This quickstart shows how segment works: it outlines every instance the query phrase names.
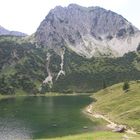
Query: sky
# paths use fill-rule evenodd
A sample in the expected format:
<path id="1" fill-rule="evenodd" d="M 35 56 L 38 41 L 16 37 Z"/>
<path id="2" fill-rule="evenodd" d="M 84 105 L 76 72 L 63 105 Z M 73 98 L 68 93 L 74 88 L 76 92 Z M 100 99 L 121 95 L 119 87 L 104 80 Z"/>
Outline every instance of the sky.
<path id="1" fill-rule="evenodd" d="M 38 27 L 43 19 L 45 18 L 49 11 L 55 7 L 56 6 L 60 5 L 65 7 L 72 3 L 75 3 L 85 7 L 92 6 L 99 6 L 104 8 L 108 10 L 111 10 L 119 14 L 120 14 L 138 28 L 140 29 L 140 0 L 0 0 L 0 25 L 7 29 L 11 30 L 20 31 L 29 34 L 29 35 L 35 32 Z"/>

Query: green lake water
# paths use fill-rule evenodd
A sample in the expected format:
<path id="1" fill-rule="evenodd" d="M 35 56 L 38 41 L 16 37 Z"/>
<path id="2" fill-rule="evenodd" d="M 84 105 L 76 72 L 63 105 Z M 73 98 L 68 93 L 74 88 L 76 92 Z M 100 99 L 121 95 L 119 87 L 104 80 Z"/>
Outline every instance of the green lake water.
<path id="1" fill-rule="evenodd" d="M 82 109 L 92 102 L 94 100 L 87 96 L 58 96 L 56 97 L 22 97 L 12 98 L 0 100 L 0 140 L 14 140 L 35 139 L 48 138 L 67 135 L 80 133 L 94 130 L 98 124 L 98 122 L 96 121 L 91 121 L 83 112 L 82 114 Z"/>

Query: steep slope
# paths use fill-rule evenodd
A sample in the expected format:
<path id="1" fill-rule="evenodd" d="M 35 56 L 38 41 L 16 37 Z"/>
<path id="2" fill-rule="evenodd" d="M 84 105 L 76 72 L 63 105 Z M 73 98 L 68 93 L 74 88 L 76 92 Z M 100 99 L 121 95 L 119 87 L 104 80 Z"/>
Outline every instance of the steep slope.
<path id="1" fill-rule="evenodd" d="M 140 41 L 140 31 L 124 18 L 122 16 L 115 13 L 109 10 L 104 9 L 99 7 L 90 7 L 86 8 L 75 4 L 72 4 L 67 7 L 63 7 L 59 6 L 50 11 L 46 17 L 41 23 L 35 34 L 36 40 L 38 43 L 42 45 L 52 49 L 59 54 L 61 47 L 67 47 L 74 51 L 78 54 L 85 57 L 90 58 L 93 56 L 97 57 L 102 56 L 116 57 L 121 56 L 130 51 L 136 50 L 136 47 Z"/>
<path id="2" fill-rule="evenodd" d="M 18 36 L 27 36 L 27 34 L 21 32 L 15 31 L 10 31 L 1 26 L 0 27 L 0 35 L 5 35 Z"/>
<path id="3" fill-rule="evenodd" d="M 38 93 L 36 92 L 45 93 L 46 91 L 61 92 L 69 93 L 76 92 L 91 92 L 96 91 L 104 87 L 104 83 L 107 86 L 126 80 L 133 80 L 140 79 L 140 64 L 139 66 L 140 58 L 140 53 L 129 53 L 122 57 L 118 58 L 96 58 L 88 59 L 78 55 L 74 52 L 66 48 L 61 52 L 61 57 L 52 50 L 49 50 L 38 45 L 27 42 L 21 38 L 13 37 L 5 37 L 0 36 L 0 53 L 1 51 L 0 60 L 0 94 L 13 94 L 18 92 L 22 90 L 29 94 L 32 93 Z"/>
<path id="4" fill-rule="evenodd" d="M 40 54 L 43 60 L 44 59 L 43 54 L 40 52 L 43 52 L 43 50 L 38 49 L 37 50 L 35 45 L 30 43 L 31 42 L 27 42 L 20 37 L 6 36 L 0 36 L 0 82 L 0 93 L 3 94 L 12 94 L 16 93 L 19 89 L 29 93 L 32 93 L 36 91 L 34 90 L 37 90 L 35 83 L 36 83 L 36 79 L 39 81 L 41 77 L 40 73 L 39 72 L 43 69 L 41 64 L 44 62 L 41 60 L 40 59 Z M 38 72 L 37 75 L 38 77 L 39 75 L 38 79 L 35 75 L 36 75 L 36 71 Z M 45 77 L 44 74 L 43 77 Z M 35 62 L 36 60 L 36 64 Z"/>
<path id="5" fill-rule="evenodd" d="M 140 67 L 139 62 L 140 55 L 135 53 L 129 53 L 122 57 L 118 58 L 98 58 L 86 59 L 71 52 L 66 52 L 65 57 L 64 69 L 66 74 L 65 76 L 61 76 L 54 84 L 53 88 L 58 91 L 71 92 L 90 92 L 98 90 L 102 88 L 104 88 L 104 84 L 107 86 L 126 80 L 132 80 L 140 79 Z"/>

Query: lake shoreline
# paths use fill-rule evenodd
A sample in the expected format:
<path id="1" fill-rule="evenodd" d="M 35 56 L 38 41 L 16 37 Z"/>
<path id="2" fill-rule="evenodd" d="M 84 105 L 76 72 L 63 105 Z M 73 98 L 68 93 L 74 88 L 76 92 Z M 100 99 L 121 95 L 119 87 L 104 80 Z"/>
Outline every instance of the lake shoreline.
<path id="1" fill-rule="evenodd" d="M 35 94 L 37 95 L 33 94 L 21 94 L 7 95 L 1 95 L 0 93 L 0 100 L 9 98 L 24 97 L 47 97 L 62 96 L 89 96 L 93 94 L 89 93 L 76 93 L 68 94 L 60 93 L 48 92 L 50 93 L 42 94 Z"/>
<path id="2" fill-rule="evenodd" d="M 93 106 L 91 103 L 90 105 L 86 107 L 85 112 L 86 110 L 87 114 L 89 114 L 95 118 L 103 119 L 104 120 L 108 123 L 107 126 L 107 127 L 113 131 L 118 127 L 124 126 L 125 128 L 126 126 L 119 124 L 116 123 L 111 120 L 105 116 L 94 111 L 93 110 Z M 136 136 L 137 132 L 134 131 L 133 128 L 131 129 L 124 128 L 127 130 L 125 131 L 126 133 L 135 134 Z"/>
<path id="3" fill-rule="evenodd" d="M 123 139 L 127 139 L 128 140 L 134 137 L 129 136 L 129 134 L 134 136 L 135 135 L 136 137 L 137 133 L 136 130 L 135 132 L 133 128 L 129 129 L 128 126 L 123 125 L 119 124 L 116 123 L 105 116 L 96 112 L 97 111 L 93 111 L 93 103 L 91 103 L 91 104 L 87 106 L 84 110 L 84 113 L 92 118 L 92 117 L 97 119 L 101 119 L 105 121 L 106 123 L 107 121 L 107 123 L 106 127 L 108 128 L 110 132 L 112 132 L 117 133 L 115 132 L 119 133 L 123 133 L 120 131 L 121 132 L 115 130 L 122 128 L 120 127 L 124 128 L 123 134 L 124 132 Z"/>
<path id="4" fill-rule="evenodd" d="M 38 95 L 31 94 L 27 95 L 25 94 L 21 95 L 23 94 L 19 95 L 21 94 L 16 95 L 18 94 L 12 95 L 0 95 L 0 100 L 5 99 L 11 98 L 22 97 L 47 97 L 62 96 L 89 96 L 92 94 L 82 93 L 74 93 L 70 94 L 58 93 L 53 93 L 49 92 L 51 93 L 41 94 L 36 94 Z M 113 131 L 118 125 L 119 127 L 119 124 L 117 124 L 108 118 L 103 115 L 98 113 L 94 111 L 93 111 L 92 107 L 93 109 L 93 103 L 92 103 L 85 108 L 83 110 L 84 113 L 89 116 L 92 117 L 100 119 L 102 119 L 108 123 L 107 127 L 111 130 Z M 125 133 L 126 131 L 126 133 L 137 134 L 137 132 L 133 131 L 133 127 L 132 129 L 126 129 Z M 91 96 L 90 98 L 92 98 Z"/>

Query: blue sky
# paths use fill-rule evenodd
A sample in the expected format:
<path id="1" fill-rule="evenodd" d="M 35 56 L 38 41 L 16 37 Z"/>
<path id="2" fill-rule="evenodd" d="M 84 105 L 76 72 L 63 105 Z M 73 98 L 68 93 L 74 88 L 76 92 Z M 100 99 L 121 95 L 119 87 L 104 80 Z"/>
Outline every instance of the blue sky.
<path id="1" fill-rule="evenodd" d="M 35 32 L 40 23 L 45 17 L 48 14 L 49 10 L 53 8 L 58 5 L 65 6 L 69 5 L 71 3 L 75 3 L 84 6 L 88 7 L 89 6 L 98 6 L 111 10 L 120 14 L 128 20 L 133 24 L 140 29 L 140 0 L 0 0 L 0 25 L 10 30 L 15 30 L 27 33 L 27 34 L 31 34 Z"/>

